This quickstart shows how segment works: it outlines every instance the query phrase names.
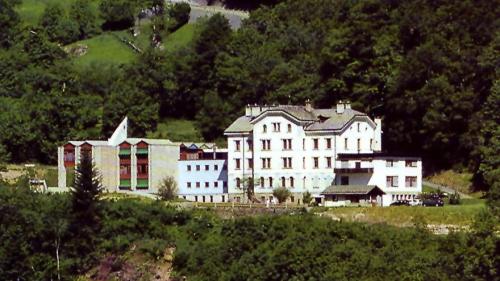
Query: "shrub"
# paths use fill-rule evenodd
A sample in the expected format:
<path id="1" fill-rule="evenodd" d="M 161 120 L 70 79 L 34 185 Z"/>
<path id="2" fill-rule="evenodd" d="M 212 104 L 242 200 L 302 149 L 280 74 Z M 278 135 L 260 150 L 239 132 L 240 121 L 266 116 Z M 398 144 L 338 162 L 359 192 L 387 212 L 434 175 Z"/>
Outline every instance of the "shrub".
<path id="1" fill-rule="evenodd" d="M 162 183 L 158 191 L 158 195 L 161 200 L 168 201 L 175 199 L 177 196 L 177 184 L 175 180 L 172 176 L 167 176 L 167 177 L 163 179 Z"/>
<path id="2" fill-rule="evenodd" d="M 173 32 L 188 22 L 190 17 L 191 8 L 189 4 L 187 3 L 177 3 L 173 5 L 169 11 L 169 15 L 172 21 L 169 27 L 169 31 Z"/>
<path id="3" fill-rule="evenodd" d="M 285 187 L 281 187 L 273 190 L 273 196 L 274 196 L 278 199 L 279 203 L 282 203 L 286 201 L 287 199 L 291 194 L 291 192 L 287 189 Z"/>
<path id="4" fill-rule="evenodd" d="M 449 203 L 451 205 L 459 205 L 460 203 L 460 199 L 461 199 L 459 194 L 455 190 L 455 193 L 451 195 L 450 194 Z"/>
<path id="5" fill-rule="evenodd" d="M 310 192 L 309 191 L 305 191 L 307 192 L 303 193 L 303 204 L 309 204 L 311 202 L 312 198 L 312 196 Z"/>

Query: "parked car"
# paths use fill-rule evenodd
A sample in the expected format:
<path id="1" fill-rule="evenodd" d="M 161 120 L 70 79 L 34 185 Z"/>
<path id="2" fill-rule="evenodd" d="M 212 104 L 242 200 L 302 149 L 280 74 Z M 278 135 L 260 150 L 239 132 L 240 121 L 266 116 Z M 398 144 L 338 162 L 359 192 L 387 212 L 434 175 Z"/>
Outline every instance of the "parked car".
<path id="1" fill-rule="evenodd" d="M 422 205 L 422 202 L 418 199 L 414 199 L 410 201 L 409 202 L 410 206 L 418 206 Z"/>
<path id="2" fill-rule="evenodd" d="M 425 199 L 424 198 L 422 205 L 425 206 L 433 206 L 440 207 L 444 206 L 444 201 L 440 198 L 436 196 L 437 197 L 433 197 Z"/>
<path id="3" fill-rule="evenodd" d="M 407 200 L 398 200 L 390 204 L 390 206 L 410 206 L 410 202 Z"/>

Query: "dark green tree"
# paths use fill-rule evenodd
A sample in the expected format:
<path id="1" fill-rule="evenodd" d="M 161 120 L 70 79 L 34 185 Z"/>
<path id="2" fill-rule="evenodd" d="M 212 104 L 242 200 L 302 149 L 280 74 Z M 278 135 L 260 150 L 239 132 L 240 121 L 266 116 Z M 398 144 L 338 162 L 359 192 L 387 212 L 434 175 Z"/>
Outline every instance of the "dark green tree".
<path id="1" fill-rule="evenodd" d="M 95 13 L 91 7 L 89 0 L 76 0 L 71 6 L 69 12 L 69 19 L 78 25 L 78 39 L 80 40 L 91 37 L 100 32 L 97 23 L 97 17 Z"/>
<path id="2" fill-rule="evenodd" d="M 134 1 L 120 0 L 102 0 L 99 7 L 102 17 L 105 21 L 103 25 L 103 29 L 117 30 L 129 28 L 134 25 L 135 13 L 135 5 Z"/>
<path id="3" fill-rule="evenodd" d="M 49 39 L 54 42 L 59 42 L 65 44 L 73 42 L 78 39 L 78 31 L 77 24 L 72 18 L 71 20 L 67 18 L 66 13 L 61 4 L 57 3 L 52 3 L 47 5 L 40 19 L 39 24 L 43 29 Z"/>
<path id="4" fill-rule="evenodd" d="M 14 37 L 16 36 L 18 25 L 20 22 L 19 16 L 14 9 L 15 5 L 22 3 L 20 0 L 0 0 L 0 47 L 3 48 L 10 47 L 14 42 Z"/>
<path id="5" fill-rule="evenodd" d="M 169 28 L 168 28 L 170 32 L 173 32 L 188 22 L 190 16 L 191 8 L 189 4 L 185 2 L 180 2 L 182 3 L 176 3 L 171 6 L 168 11 L 168 13 L 170 20 Z"/>
<path id="6" fill-rule="evenodd" d="M 100 175 L 93 163 L 91 151 L 82 150 L 80 161 L 75 171 L 75 179 L 71 191 L 71 211 L 72 219 L 69 227 L 70 231 L 74 236 L 73 241 L 73 253 L 80 255 L 84 262 L 82 269 L 94 258 L 88 254 L 96 250 L 97 234 L 101 227 L 102 205 L 99 200 L 103 189 L 101 183 Z"/>

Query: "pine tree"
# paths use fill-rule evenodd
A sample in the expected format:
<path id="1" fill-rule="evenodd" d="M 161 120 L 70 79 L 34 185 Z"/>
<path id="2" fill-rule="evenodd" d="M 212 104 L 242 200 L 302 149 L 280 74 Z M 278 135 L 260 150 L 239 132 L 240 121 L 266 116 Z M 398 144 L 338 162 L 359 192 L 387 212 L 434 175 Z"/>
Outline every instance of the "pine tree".
<path id="1" fill-rule="evenodd" d="M 80 162 L 75 171 L 75 179 L 71 193 L 72 198 L 71 202 L 72 218 L 71 231 L 75 240 L 74 246 L 77 253 L 83 255 L 90 253 L 95 249 L 96 234 L 99 229 L 100 225 L 101 205 L 99 201 L 102 189 L 99 175 L 92 162 L 92 157 L 90 151 L 82 150 Z"/>

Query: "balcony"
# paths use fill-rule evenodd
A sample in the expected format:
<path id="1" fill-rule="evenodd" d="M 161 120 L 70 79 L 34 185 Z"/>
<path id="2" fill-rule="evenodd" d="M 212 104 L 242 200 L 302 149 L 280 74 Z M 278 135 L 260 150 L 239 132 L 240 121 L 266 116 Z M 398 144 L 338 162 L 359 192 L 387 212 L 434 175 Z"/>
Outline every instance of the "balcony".
<path id="1" fill-rule="evenodd" d="M 339 163 L 338 163 L 334 169 L 334 172 L 340 174 L 347 174 L 352 173 L 350 174 L 357 173 L 373 173 L 373 164 L 370 162 L 357 162 L 351 163 L 353 162 L 345 163 L 341 163 L 343 162 Z"/>

